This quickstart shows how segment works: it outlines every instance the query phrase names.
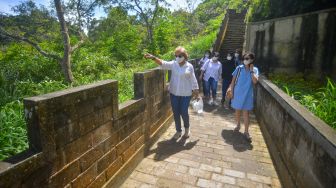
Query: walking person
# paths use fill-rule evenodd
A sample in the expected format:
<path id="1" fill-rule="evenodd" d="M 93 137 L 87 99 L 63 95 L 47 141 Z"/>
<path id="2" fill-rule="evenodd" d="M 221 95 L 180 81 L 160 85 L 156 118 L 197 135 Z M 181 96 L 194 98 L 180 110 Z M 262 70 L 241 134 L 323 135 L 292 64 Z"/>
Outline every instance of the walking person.
<path id="1" fill-rule="evenodd" d="M 223 61 L 222 66 L 222 98 L 221 102 L 223 106 L 224 105 L 226 100 L 225 98 L 226 92 L 230 85 L 232 80 L 232 74 L 235 69 L 235 64 L 233 56 L 233 53 L 228 53 L 226 58 L 227 59 Z M 228 101 L 227 101 L 230 107 L 231 101 L 232 100 Z M 227 106 L 225 106 L 223 107 L 227 108 Z"/>
<path id="2" fill-rule="evenodd" d="M 242 65 L 242 53 L 240 49 L 236 49 L 235 52 L 234 57 L 235 67 L 240 66 L 238 65 Z"/>
<path id="3" fill-rule="evenodd" d="M 202 67 L 209 59 L 210 61 L 211 55 L 211 54 L 210 50 L 206 50 L 203 57 L 201 58 L 199 62 L 199 66 Z"/>
<path id="4" fill-rule="evenodd" d="M 175 123 L 176 132 L 173 138 L 177 139 L 182 135 L 181 120 L 181 116 L 184 124 L 185 131 L 183 137 L 188 138 L 190 135 L 190 127 L 188 109 L 192 95 L 193 93 L 195 97 L 199 98 L 199 89 L 193 66 L 188 61 L 187 63 L 188 57 L 187 51 L 182 47 L 180 46 L 175 49 L 175 55 L 176 59 L 172 61 L 165 61 L 158 58 L 148 53 L 144 55 L 145 58 L 154 60 L 161 68 L 167 70 L 171 70 L 171 78 L 169 88 L 171 104 Z"/>
<path id="5" fill-rule="evenodd" d="M 253 109 L 253 84 L 257 84 L 259 74 L 258 69 L 253 64 L 255 57 L 254 53 L 247 52 L 249 53 L 244 54 L 243 59 L 244 57 L 243 65 L 238 66 L 233 73 L 233 78 L 230 85 L 230 89 L 233 93 L 232 103 L 231 105 L 235 110 L 235 115 L 237 124 L 234 131 L 240 131 L 240 121 L 241 111 L 243 114 L 245 128 L 244 135 L 247 140 L 251 142 L 251 137 L 249 133 L 249 111 Z M 237 79 L 237 82 L 234 81 Z"/>
<path id="6" fill-rule="evenodd" d="M 199 61 L 199 67 L 201 68 L 205 63 L 209 61 L 211 57 L 211 53 L 210 50 L 206 50 L 208 51 L 205 51 L 203 58 Z M 202 89 L 204 97 L 206 95 L 205 82 L 206 81 L 204 81 L 201 79 L 200 78 L 199 82 L 202 83 Z M 198 75 L 202 74 L 201 73 L 201 70 L 199 69 Z"/>
<path id="7" fill-rule="evenodd" d="M 222 72 L 222 65 L 218 60 L 219 56 L 219 52 L 215 52 L 213 57 L 206 63 L 202 66 L 201 71 L 200 78 L 198 79 L 205 81 L 205 88 L 206 92 L 205 96 L 208 101 L 208 104 L 211 105 L 218 105 L 217 101 L 216 103 L 217 88 L 218 82 L 221 76 Z M 210 92 L 211 90 L 211 94 L 210 96 Z M 212 99 L 211 97 L 212 95 Z"/>

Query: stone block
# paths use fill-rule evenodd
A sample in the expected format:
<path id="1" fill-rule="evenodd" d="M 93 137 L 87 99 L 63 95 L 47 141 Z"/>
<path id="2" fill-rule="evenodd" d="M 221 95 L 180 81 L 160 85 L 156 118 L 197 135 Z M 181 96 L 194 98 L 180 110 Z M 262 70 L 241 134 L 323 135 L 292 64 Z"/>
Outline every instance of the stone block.
<path id="1" fill-rule="evenodd" d="M 117 155 L 120 156 L 130 145 L 130 138 L 128 137 L 122 141 L 118 144 L 117 143 L 116 149 L 117 147 Z"/>
<path id="2" fill-rule="evenodd" d="M 130 100 L 125 102 L 121 104 L 120 105 L 119 109 L 118 118 L 121 118 L 125 116 L 134 116 L 142 112 L 145 108 L 145 100 L 143 99 L 138 99 L 134 100 Z"/>
<path id="3" fill-rule="evenodd" d="M 130 136 L 130 140 L 131 144 L 135 143 L 136 140 L 139 140 L 137 139 L 141 137 L 140 136 L 143 134 L 143 130 L 142 127 L 140 127 L 136 129 Z"/>
<path id="4" fill-rule="evenodd" d="M 116 145 L 119 141 L 119 138 L 117 133 L 113 133 L 111 136 L 104 141 L 104 153 L 106 153 L 112 149 L 112 148 L 116 146 Z"/>
<path id="5" fill-rule="evenodd" d="M 222 188 L 223 186 L 223 184 L 218 182 L 210 181 L 211 180 L 201 179 L 202 178 L 198 179 L 197 184 L 198 187 L 205 187 L 218 188 Z"/>
<path id="6" fill-rule="evenodd" d="M 54 125 L 54 129 L 56 130 L 65 126 L 69 125 L 70 123 L 77 122 L 79 117 L 77 112 L 78 108 L 75 104 L 70 104 L 64 108 L 60 110 L 54 111 L 56 112 L 52 115 L 54 116 L 50 118 L 50 121 L 54 120 L 55 124 Z"/>
<path id="7" fill-rule="evenodd" d="M 119 157 L 107 168 L 106 173 L 106 178 L 109 179 L 120 169 L 123 164 L 122 161 L 121 157 Z"/>
<path id="8" fill-rule="evenodd" d="M 129 147 L 122 155 L 123 164 L 124 163 L 126 163 L 134 154 L 136 150 L 135 146 L 133 145 Z"/>
<path id="9" fill-rule="evenodd" d="M 65 153 L 64 148 L 61 148 L 56 150 L 56 156 L 53 161 L 52 166 L 52 174 L 53 174 L 60 170 L 61 169 L 67 164 L 66 157 Z"/>
<path id="10" fill-rule="evenodd" d="M 134 144 L 135 148 L 138 148 L 136 149 L 141 148 L 142 144 L 143 145 L 145 141 L 145 137 L 143 134 Z"/>
<path id="11" fill-rule="evenodd" d="M 214 173 L 212 176 L 212 180 L 214 180 L 218 182 L 230 184 L 234 184 L 232 185 L 236 184 L 236 179 L 232 177 L 226 176 L 224 176 L 217 174 Z"/>
<path id="12" fill-rule="evenodd" d="M 96 126 L 97 124 L 98 126 L 103 124 L 107 122 L 112 120 L 113 118 L 112 106 L 107 106 L 109 107 L 102 108 L 98 110 L 96 110 L 94 116 Z"/>
<path id="13" fill-rule="evenodd" d="M 116 153 L 116 149 L 114 147 L 113 149 L 109 151 L 102 157 L 97 161 L 97 172 L 100 173 L 104 171 L 111 163 L 112 165 L 112 163 L 116 158 L 117 157 Z"/>
<path id="14" fill-rule="evenodd" d="M 93 141 L 93 145 L 96 145 L 100 143 L 110 137 L 114 134 L 114 131 L 112 129 L 112 121 L 108 121 L 108 122 L 98 127 L 94 130 L 91 132 Z"/>
<path id="15" fill-rule="evenodd" d="M 90 100 L 88 101 L 84 101 L 80 102 L 76 105 L 77 109 L 78 116 L 82 118 L 83 116 L 87 116 L 89 114 L 93 113 L 95 109 L 94 108 L 94 102 Z"/>
<path id="16" fill-rule="evenodd" d="M 97 164 L 95 163 L 85 171 L 78 176 L 77 178 L 72 181 L 71 186 L 73 188 L 79 188 L 86 187 L 96 178 L 97 174 Z"/>
<path id="17" fill-rule="evenodd" d="M 52 187 L 62 187 L 66 185 L 76 178 L 80 173 L 80 164 L 78 160 L 71 163 L 66 166 L 61 170 L 55 174 L 51 176 L 48 182 L 49 186 Z"/>
<path id="18" fill-rule="evenodd" d="M 82 173 L 84 171 L 95 162 L 102 156 L 103 156 L 104 152 L 104 143 L 102 143 L 96 146 L 97 147 L 92 148 L 88 151 L 79 159 L 81 168 Z"/>
<path id="19" fill-rule="evenodd" d="M 103 187 L 104 183 L 105 185 L 106 180 L 106 176 L 105 172 L 103 172 L 94 179 L 91 184 L 89 184 L 87 188 L 99 188 Z"/>
<path id="20" fill-rule="evenodd" d="M 92 130 L 96 127 L 99 126 L 95 124 L 95 113 L 90 113 L 92 114 L 89 114 L 80 118 L 79 123 L 79 127 L 80 127 L 79 131 L 81 135 L 85 135 L 86 134 Z"/>
<path id="21" fill-rule="evenodd" d="M 142 73 L 135 73 L 134 76 L 134 94 L 135 98 L 140 99 L 138 98 L 143 98 L 145 96 L 144 85 L 144 74 Z"/>
<path id="22" fill-rule="evenodd" d="M 83 136 L 71 143 L 65 146 L 64 150 L 65 152 L 67 164 L 79 157 L 84 153 L 93 147 L 92 140 L 92 133 L 91 135 L 90 133 Z"/>
<path id="23" fill-rule="evenodd" d="M 56 149 L 57 149 L 61 148 L 75 140 L 79 138 L 81 133 L 80 132 L 80 126 L 78 122 L 69 122 L 67 125 L 60 128 L 56 131 L 55 142 L 56 140 Z"/>

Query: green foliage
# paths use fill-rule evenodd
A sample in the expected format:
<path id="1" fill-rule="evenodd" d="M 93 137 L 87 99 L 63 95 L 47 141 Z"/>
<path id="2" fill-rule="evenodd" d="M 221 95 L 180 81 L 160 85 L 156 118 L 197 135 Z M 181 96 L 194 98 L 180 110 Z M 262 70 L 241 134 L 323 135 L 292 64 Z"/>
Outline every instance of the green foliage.
<path id="1" fill-rule="evenodd" d="M 0 109 L 0 160 L 2 160 L 20 152 L 28 148 L 28 144 L 26 128 L 25 121 L 22 113 L 17 112 L 23 112 L 23 106 L 22 102 L 18 101 L 14 101 L 7 104 Z"/>
<path id="2" fill-rule="evenodd" d="M 257 21 L 266 19 L 270 19 L 270 3 L 269 1 L 271 0 L 252 0 L 254 1 L 250 1 L 250 4 L 249 9 L 247 15 L 247 19 L 250 21 Z"/>
<path id="3" fill-rule="evenodd" d="M 198 58 L 203 55 L 206 50 L 210 49 L 216 37 L 217 32 L 216 31 L 204 36 L 201 36 L 194 41 L 189 45 L 186 46 L 189 52 L 189 55 L 191 59 L 196 58 Z"/>
<path id="4" fill-rule="evenodd" d="M 152 51 L 157 55 L 167 60 L 174 59 L 173 50 L 180 45 L 185 46 L 189 52 L 191 58 L 197 58 L 211 47 L 224 15 L 222 8 L 210 5 L 217 10 L 210 15 L 200 14 L 203 10 L 191 12 L 183 10 L 172 12 L 166 7 L 160 7 L 156 18 L 153 22 L 153 42 L 149 45 L 147 29 L 142 18 L 129 14 L 125 8 L 117 7 L 106 7 L 108 14 L 107 18 L 96 19 L 92 20 L 88 28 L 88 40 L 71 55 L 71 64 L 75 81 L 72 86 L 65 83 L 59 62 L 44 57 L 32 47 L 25 43 L 11 41 L 0 37 L 1 44 L 0 51 L 0 131 L 0 160 L 25 150 L 28 146 L 22 99 L 26 97 L 34 96 L 107 79 L 113 79 L 118 80 L 119 88 L 119 103 L 133 98 L 133 73 L 156 67 L 152 61 L 143 59 L 143 52 Z M 62 38 L 59 31 L 59 26 L 51 11 L 37 7 L 30 2 L 19 7 L 17 11 L 18 15 L 1 17 L 0 26 L 5 25 L 6 30 L 25 36 L 34 41 L 46 51 L 55 53 L 61 57 L 63 52 Z M 79 27 L 76 22 L 68 23 L 71 44 L 76 44 L 80 39 L 74 31 Z M 21 31 L 19 26 L 22 21 L 27 21 L 24 25 L 25 31 Z M 39 21 L 44 25 L 33 24 Z M 73 11 L 69 9 L 65 11 Z"/>
<path id="5" fill-rule="evenodd" d="M 277 85 L 285 91 L 288 95 L 297 100 L 309 110 L 336 130 L 336 83 L 328 78 L 326 86 L 322 86 L 320 82 L 316 79 L 309 78 L 305 80 L 302 74 L 299 74 L 294 76 L 286 74 L 275 74 L 270 76 L 270 79 Z"/>
<path id="6" fill-rule="evenodd" d="M 202 23 L 205 23 L 223 14 L 223 12 L 228 6 L 230 2 L 231 4 L 230 0 L 210 0 L 206 0 L 197 7 L 195 11 L 196 16 L 197 16 Z M 231 1 L 235 2 L 236 1 L 232 0 Z"/>

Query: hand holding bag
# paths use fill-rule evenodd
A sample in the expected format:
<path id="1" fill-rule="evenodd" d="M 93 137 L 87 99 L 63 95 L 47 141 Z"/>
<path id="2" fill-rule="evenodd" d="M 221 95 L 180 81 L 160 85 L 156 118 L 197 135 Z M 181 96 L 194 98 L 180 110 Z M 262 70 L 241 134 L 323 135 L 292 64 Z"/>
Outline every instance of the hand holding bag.
<path id="1" fill-rule="evenodd" d="M 231 90 L 231 87 L 228 88 L 226 92 L 226 97 L 229 101 L 230 100 L 233 98 L 234 94 L 234 89 L 237 82 L 240 74 L 241 68 L 238 69 L 237 77 L 236 78 L 233 86 Z"/>

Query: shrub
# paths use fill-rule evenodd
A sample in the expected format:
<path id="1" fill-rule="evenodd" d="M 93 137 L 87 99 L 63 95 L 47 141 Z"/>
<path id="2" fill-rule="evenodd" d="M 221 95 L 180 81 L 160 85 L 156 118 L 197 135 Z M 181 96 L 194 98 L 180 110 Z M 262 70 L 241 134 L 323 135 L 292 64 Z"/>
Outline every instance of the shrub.
<path id="1" fill-rule="evenodd" d="M 327 77 L 327 82 L 325 86 L 316 79 L 309 79 L 305 80 L 302 74 L 294 75 L 296 76 L 285 74 L 274 74 L 270 75 L 270 79 L 290 96 L 298 101 L 318 117 L 324 121 L 333 128 L 336 129 L 336 84 L 331 80 Z"/>

